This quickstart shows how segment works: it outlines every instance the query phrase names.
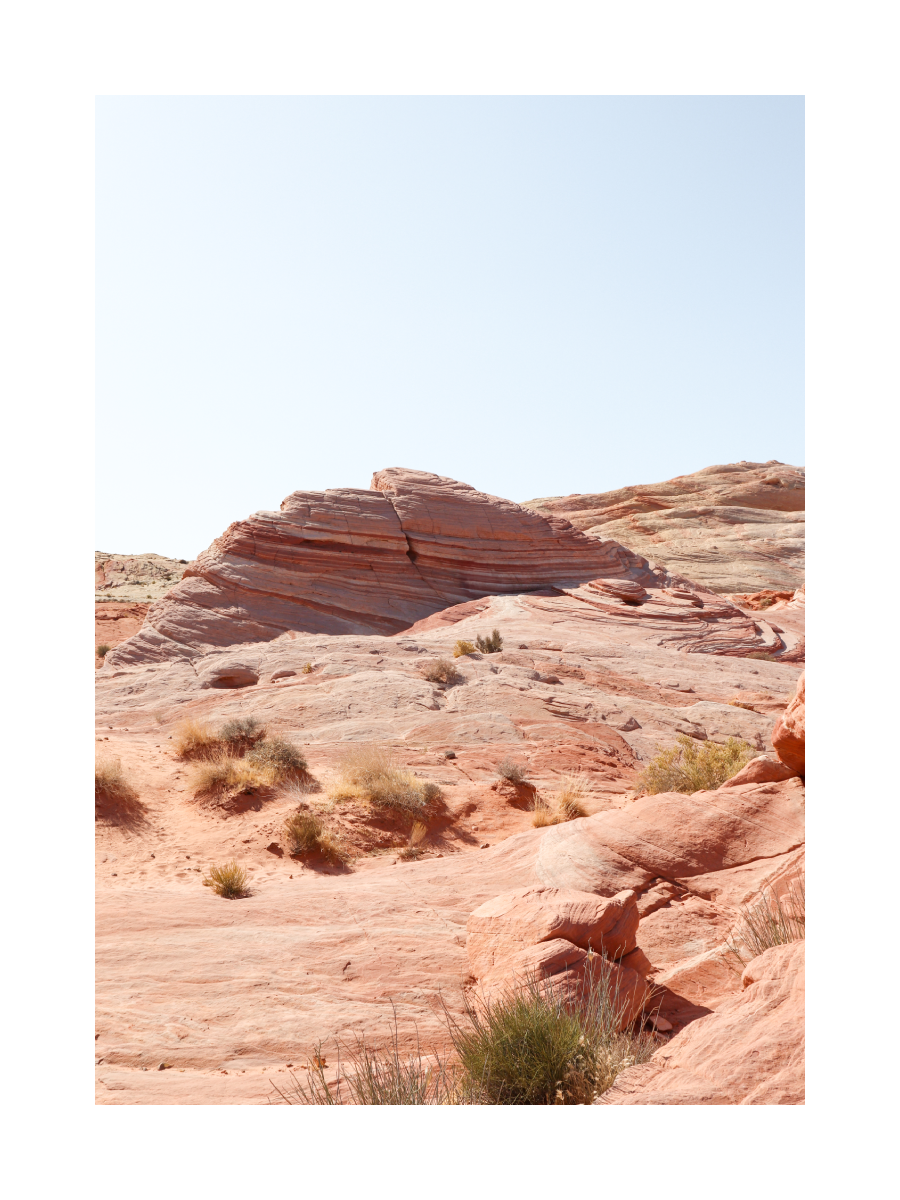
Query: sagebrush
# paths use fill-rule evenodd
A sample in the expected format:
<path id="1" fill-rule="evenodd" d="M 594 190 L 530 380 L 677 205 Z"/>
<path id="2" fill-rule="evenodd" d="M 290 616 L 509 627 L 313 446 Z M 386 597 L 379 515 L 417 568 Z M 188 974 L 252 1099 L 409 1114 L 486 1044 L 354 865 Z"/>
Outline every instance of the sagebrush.
<path id="1" fill-rule="evenodd" d="M 526 782 L 526 769 L 522 766 L 506 756 L 498 765 L 496 769 L 499 776 L 514 784 L 520 784 Z"/>
<path id="2" fill-rule="evenodd" d="M 480 635 L 476 636 L 476 644 L 479 652 L 487 654 L 500 652 L 504 643 L 498 630 L 494 629 L 488 638 L 482 638 Z"/>
<path id="3" fill-rule="evenodd" d="M 440 683 L 449 685 L 460 682 L 463 677 L 451 660 L 441 658 L 431 663 L 426 664 L 423 670 L 423 676 L 428 682 Z"/>
<path id="4" fill-rule="evenodd" d="M 714 790 L 736 774 L 759 751 L 745 741 L 731 737 L 723 744 L 710 741 L 699 742 L 684 734 L 678 736 L 676 746 L 669 749 L 663 749 L 650 761 L 638 780 L 638 787 L 649 795 L 667 792 L 693 793 L 700 790 Z"/>

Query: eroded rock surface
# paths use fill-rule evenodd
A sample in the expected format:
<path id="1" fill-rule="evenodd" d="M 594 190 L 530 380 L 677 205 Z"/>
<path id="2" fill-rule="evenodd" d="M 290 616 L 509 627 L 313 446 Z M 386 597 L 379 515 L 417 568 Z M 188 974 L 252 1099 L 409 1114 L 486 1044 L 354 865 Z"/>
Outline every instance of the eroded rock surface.
<path id="1" fill-rule="evenodd" d="M 799 678 L 796 694 L 776 724 L 772 737 L 772 743 L 780 760 L 799 775 L 805 775 L 805 673 Z"/>
<path id="2" fill-rule="evenodd" d="M 763 463 L 742 462 L 715 466 L 657 484 L 637 485 L 597 494 L 578 494 L 525 501 L 523 506 L 538 512 L 565 517 L 577 528 L 604 538 L 616 539 L 654 562 L 663 562 L 671 573 L 679 573 L 721 593 L 757 593 L 765 589 L 791 592 L 803 583 L 804 542 L 805 470 L 774 461 Z"/>

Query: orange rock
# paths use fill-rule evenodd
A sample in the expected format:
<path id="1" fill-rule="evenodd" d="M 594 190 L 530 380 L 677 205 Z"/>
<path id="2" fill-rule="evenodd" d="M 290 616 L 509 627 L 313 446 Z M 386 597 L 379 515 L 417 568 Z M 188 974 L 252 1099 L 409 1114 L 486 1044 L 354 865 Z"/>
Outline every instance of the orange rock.
<path id="1" fill-rule="evenodd" d="M 731 788 L 753 783 L 779 782 L 797 776 L 797 772 L 780 761 L 775 760 L 767 756 L 763 755 L 751 760 L 745 767 L 729 780 L 723 784 L 721 788 Z"/>
<path id="2" fill-rule="evenodd" d="M 772 743 L 780 760 L 799 776 L 805 776 L 805 671 L 798 681 L 796 694 L 776 724 L 772 734 Z"/>
<path id="3" fill-rule="evenodd" d="M 626 1070 L 597 1103 L 626 1105 L 673 1104 L 708 1105 L 731 1104 L 804 1104 L 804 980 L 805 942 L 770 948 L 748 965 L 742 976 L 743 992 L 725 1001 L 717 1011 L 695 1021 L 654 1054 L 649 1063 Z"/>

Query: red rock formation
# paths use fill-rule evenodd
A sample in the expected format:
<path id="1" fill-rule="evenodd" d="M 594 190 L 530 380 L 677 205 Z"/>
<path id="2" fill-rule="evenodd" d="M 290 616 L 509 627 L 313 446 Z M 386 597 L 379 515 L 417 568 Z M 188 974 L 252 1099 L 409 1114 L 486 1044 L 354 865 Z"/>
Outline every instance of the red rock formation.
<path id="1" fill-rule="evenodd" d="M 151 608 L 144 629 L 111 657 L 112 664 L 158 661 L 232 644 L 271 640 L 286 630 L 335 634 L 395 633 L 449 606 L 486 596 L 538 590 L 550 584 L 571 585 L 600 576 L 660 585 L 644 560 L 615 542 L 585 536 L 563 519 L 544 517 L 459 482 L 428 473 L 394 468 L 376 473 L 372 490 L 338 489 L 321 493 L 295 492 L 283 502 L 279 513 L 261 512 L 234 524 L 185 570 L 183 580 Z"/>
<path id="2" fill-rule="evenodd" d="M 749 1104 L 804 1104 L 804 980 L 805 942 L 773 947 L 751 962 L 742 974 L 742 993 L 726 1001 L 713 1013 L 693 1022 L 678 1038 L 655 1053 L 649 1063 L 623 1071 L 616 1083 L 597 1103 L 627 1105 L 670 1104 Z"/>
<path id="3" fill-rule="evenodd" d="M 798 681 L 797 692 L 776 724 L 772 736 L 772 743 L 781 761 L 799 776 L 805 776 L 805 672 Z"/>

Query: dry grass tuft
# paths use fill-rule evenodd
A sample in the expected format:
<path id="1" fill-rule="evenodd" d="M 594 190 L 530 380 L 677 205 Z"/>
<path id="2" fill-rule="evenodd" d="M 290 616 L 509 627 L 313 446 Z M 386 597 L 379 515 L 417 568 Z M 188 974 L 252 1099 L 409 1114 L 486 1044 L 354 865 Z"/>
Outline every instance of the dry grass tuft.
<path id="1" fill-rule="evenodd" d="M 104 820 L 112 824 L 137 825 L 143 820 L 146 810 L 135 789 L 125 775 L 119 757 L 101 757 L 95 761 L 95 819 Z"/>
<path id="2" fill-rule="evenodd" d="M 247 882 L 247 872 L 234 861 L 219 867 L 211 867 L 208 876 L 202 880 L 204 886 L 212 887 L 216 894 L 225 898 L 240 898 L 248 895 Z"/>
<path id="3" fill-rule="evenodd" d="M 584 802 L 589 790 L 583 772 L 574 772 L 563 775 L 559 789 L 548 800 L 539 794 L 535 794 L 532 822 L 533 827 L 542 827 L 561 823 L 587 816 L 588 812 Z"/>
<path id="4" fill-rule="evenodd" d="M 241 756 L 265 737 L 266 729 L 255 717 L 231 719 L 223 725 L 219 731 L 218 738 L 226 752 L 237 757 Z"/>
<path id="5" fill-rule="evenodd" d="M 496 769 L 498 775 L 514 784 L 520 784 L 526 782 L 526 769 L 506 756 L 498 765 Z"/>
<path id="6" fill-rule="evenodd" d="M 378 809 L 418 818 L 441 804 L 441 791 L 437 785 L 417 780 L 409 770 L 397 764 L 392 751 L 387 747 L 368 744 L 347 748 L 339 758 L 340 782 L 330 790 L 334 799 L 362 799 Z"/>
<path id="7" fill-rule="evenodd" d="M 770 889 L 764 889 L 758 902 L 751 906 L 742 906 L 742 920 L 726 943 L 727 950 L 741 965 L 741 969 L 767 949 L 805 939 L 805 876 L 801 875 L 791 882 L 786 893 L 780 897 Z"/>
<path id="8" fill-rule="evenodd" d="M 290 853 L 295 855 L 320 854 L 327 860 L 335 863 L 344 864 L 349 860 L 349 856 L 339 838 L 327 828 L 321 817 L 313 812 L 300 810 L 288 817 L 283 826 L 283 831 L 290 849 Z"/>
<path id="9" fill-rule="evenodd" d="M 111 649 L 112 647 L 108 644 L 102 643 L 97 645 L 95 653 L 97 657 L 104 658 Z"/>
<path id="10" fill-rule="evenodd" d="M 197 796 L 223 799 L 244 794 L 249 795 L 270 788 L 274 782 L 273 772 L 270 768 L 252 763 L 247 759 L 237 759 L 221 754 L 215 758 L 196 762 L 189 776 L 189 785 Z"/>
<path id="11" fill-rule="evenodd" d="M 440 658 L 426 665 L 423 670 L 423 678 L 430 682 L 451 685 L 459 682 L 464 678 L 451 660 Z"/>
<path id="12" fill-rule="evenodd" d="M 421 844 L 427 833 L 427 826 L 423 823 L 419 821 L 414 821 L 409 837 L 407 846 L 400 851 L 399 857 L 405 860 L 413 860 L 419 858 L 423 852 Z"/>
<path id="13" fill-rule="evenodd" d="M 453 651 L 454 658 L 457 658 L 475 653 L 476 647 L 472 642 L 462 639 L 456 641 Z"/>
<path id="14" fill-rule="evenodd" d="M 221 755 L 222 747 L 218 736 L 209 724 L 192 718 L 188 718 L 180 722 L 175 728 L 173 736 L 174 750 L 178 757 L 184 760 L 208 759 Z"/>
<path id="15" fill-rule="evenodd" d="M 308 764 L 302 753 L 288 740 L 276 737 L 259 741 L 246 756 L 247 762 L 269 773 L 272 784 L 288 781 L 300 781 L 308 776 Z"/>
<path id="16" fill-rule="evenodd" d="M 739 696 L 735 695 L 727 703 L 731 706 L 740 708 L 747 711 L 756 712 L 757 710 L 750 704 L 742 700 Z"/>
<path id="17" fill-rule="evenodd" d="M 746 658 L 763 661 L 768 661 L 773 662 L 777 661 L 777 657 L 769 652 L 761 651 L 754 651 L 743 656 Z"/>
<path id="18" fill-rule="evenodd" d="M 660 751 L 650 762 L 640 776 L 639 785 L 647 794 L 674 792 L 690 794 L 700 790 L 714 790 L 736 774 L 758 751 L 747 742 L 731 737 L 722 745 L 711 741 L 698 742 L 686 735 L 679 735 L 676 747 Z"/>

